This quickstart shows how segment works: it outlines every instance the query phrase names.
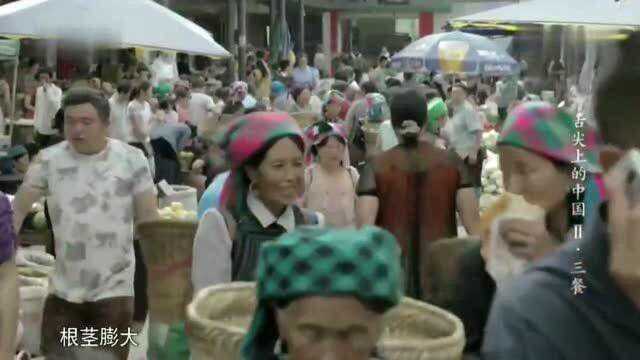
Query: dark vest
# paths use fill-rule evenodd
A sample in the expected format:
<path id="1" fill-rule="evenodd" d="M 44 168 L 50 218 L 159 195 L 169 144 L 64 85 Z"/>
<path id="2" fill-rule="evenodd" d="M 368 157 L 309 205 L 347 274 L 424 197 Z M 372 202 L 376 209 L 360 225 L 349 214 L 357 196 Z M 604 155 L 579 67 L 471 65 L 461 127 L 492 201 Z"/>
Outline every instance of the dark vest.
<path id="1" fill-rule="evenodd" d="M 231 256 L 232 256 L 232 281 L 255 281 L 260 248 L 263 243 L 274 240 L 287 231 L 284 228 L 275 224 L 265 228 L 251 211 L 247 211 L 240 214 L 236 211 L 231 214 L 236 220 L 236 227 Z M 295 227 L 301 226 L 317 224 L 318 220 L 314 213 L 310 213 L 294 205 L 292 206 L 295 220 Z"/>

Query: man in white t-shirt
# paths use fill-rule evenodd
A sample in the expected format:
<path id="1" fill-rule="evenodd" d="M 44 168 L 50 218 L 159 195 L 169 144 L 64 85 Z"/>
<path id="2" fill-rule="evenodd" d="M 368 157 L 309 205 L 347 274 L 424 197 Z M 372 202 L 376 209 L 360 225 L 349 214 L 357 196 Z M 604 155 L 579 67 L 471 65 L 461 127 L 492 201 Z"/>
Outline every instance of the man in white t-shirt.
<path id="1" fill-rule="evenodd" d="M 54 126 L 54 119 L 56 114 L 60 107 L 62 96 L 62 90 L 55 85 L 52 81 L 52 71 L 48 69 L 42 69 L 38 74 L 38 80 L 40 84 L 36 92 L 36 96 L 34 120 L 35 140 L 40 149 L 47 147 L 52 143 L 54 136 L 58 133 Z"/>
<path id="2" fill-rule="evenodd" d="M 134 276 L 135 262 L 133 241 L 135 224 L 157 219 L 157 202 L 155 189 L 148 164 L 141 151 L 122 142 L 108 137 L 109 103 L 96 89 L 77 88 L 70 91 L 63 100 L 65 141 L 42 151 L 29 169 L 24 181 L 14 200 L 14 228 L 19 229 L 32 204 L 43 196 L 47 198 L 55 237 L 56 257 L 55 269 L 50 279 L 49 293 L 45 305 L 42 329 L 42 349 L 47 358 L 70 359 L 74 347 L 67 347 L 61 339 L 73 329 L 113 329 L 120 336 L 131 331 L 134 300 Z M 129 346 L 103 346 L 99 349 L 114 354 L 118 359 L 127 360 Z"/>
<path id="3" fill-rule="evenodd" d="M 154 88 L 162 81 L 165 81 L 170 84 L 172 84 L 179 80 L 179 77 L 176 59 L 174 55 L 164 52 L 160 52 L 157 58 L 153 62 L 150 67 L 152 75 L 151 81 Z"/>
<path id="4" fill-rule="evenodd" d="M 449 144 L 458 155 L 464 160 L 468 159 L 471 164 L 475 164 L 477 159 L 478 151 L 480 149 L 482 132 L 483 128 L 481 121 L 473 105 L 466 100 L 467 92 L 464 86 L 457 84 L 452 87 L 451 103 L 453 110 L 453 115 L 447 122 L 444 129 L 446 138 Z"/>
<path id="5" fill-rule="evenodd" d="M 109 137 L 125 142 L 129 141 L 130 135 L 130 130 L 131 126 L 128 122 L 128 115 L 127 110 L 130 98 L 131 88 L 130 82 L 126 80 L 122 80 L 117 87 L 117 91 L 109 100 L 110 111 L 109 128 Z"/>
<path id="6" fill-rule="evenodd" d="M 198 134 L 201 135 L 205 130 L 212 127 L 210 122 L 214 121 L 213 117 L 215 105 L 212 97 L 206 94 L 204 88 L 206 83 L 200 78 L 195 78 L 192 83 L 191 97 L 189 101 L 189 109 L 191 124 L 192 126 L 197 127 Z"/>
<path id="7" fill-rule="evenodd" d="M 481 177 L 482 165 L 486 154 L 481 150 L 482 134 L 484 126 L 481 118 L 472 104 L 466 99 L 467 95 L 467 88 L 461 84 L 453 84 L 452 89 L 451 104 L 453 111 L 453 116 L 446 123 L 443 130 L 443 134 L 451 149 L 456 152 L 463 161 L 471 177 L 475 187 L 479 188 L 481 184 Z"/>

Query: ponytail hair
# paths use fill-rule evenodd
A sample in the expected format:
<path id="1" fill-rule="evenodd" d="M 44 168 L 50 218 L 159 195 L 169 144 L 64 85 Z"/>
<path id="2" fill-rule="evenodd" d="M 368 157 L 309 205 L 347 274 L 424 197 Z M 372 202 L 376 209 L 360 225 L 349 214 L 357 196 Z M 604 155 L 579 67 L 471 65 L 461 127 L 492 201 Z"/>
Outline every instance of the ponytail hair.
<path id="1" fill-rule="evenodd" d="M 138 98 L 141 93 L 145 91 L 148 91 L 149 88 L 151 88 L 151 83 L 147 81 L 142 81 L 138 86 L 134 87 L 131 93 L 130 97 L 130 101 L 132 101 Z"/>
<path id="2" fill-rule="evenodd" d="M 394 129 L 398 132 L 401 137 L 401 143 L 405 146 L 413 146 L 417 145 L 418 139 L 426 121 L 427 117 L 427 104 L 424 96 L 415 89 L 409 89 L 393 96 L 390 106 L 391 116 L 391 121 Z M 406 121 L 414 121 L 417 127 L 407 126 Z"/>

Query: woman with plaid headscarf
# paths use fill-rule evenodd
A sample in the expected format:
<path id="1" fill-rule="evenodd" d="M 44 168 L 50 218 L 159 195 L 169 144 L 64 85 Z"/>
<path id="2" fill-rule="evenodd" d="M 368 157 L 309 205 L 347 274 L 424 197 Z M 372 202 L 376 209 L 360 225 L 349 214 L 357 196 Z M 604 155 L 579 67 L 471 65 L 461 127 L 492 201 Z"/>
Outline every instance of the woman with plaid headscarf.
<path id="1" fill-rule="evenodd" d="M 579 129 L 571 116 L 548 103 L 540 102 L 530 102 L 516 107 L 507 118 L 498 141 L 498 149 L 507 192 L 523 196 L 527 202 L 545 210 L 545 218 L 538 221 L 515 219 L 502 219 L 497 230 L 514 257 L 531 262 L 539 260 L 558 249 L 566 241 L 574 237 L 576 227 L 581 227 L 585 219 L 572 213 L 572 202 L 584 202 L 586 217 L 598 211 L 598 205 L 605 195 L 597 159 L 600 143 L 598 134 L 590 128 Z M 452 311 L 463 320 L 467 337 L 466 352 L 479 352 L 483 340 L 486 322 L 496 289 L 496 284 L 502 284 L 519 274 L 519 270 L 504 271 L 500 266 L 504 263 L 504 259 L 490 250 L 489 239 L 494 220 L 509 208 L 512 197 L 504 195 L 482 214 L 481 227 L 482 243 L 465 251 L 460 261 L 460 270 L 455 287 Z M 573 164 L 579 147 L 572 142 L 579 137 L 584 147 L 580 150 L 584 155 L 584 163 L 580 166 Z M 578 198 L 574 192 L 576 180 L 582 183 L 584 192 Z M 477 280 L 469 282 L 470 276 Z"/>
<path id="2" fill-rule="evenodd" d="M 261 247 L 257 283 L 257 306 L 249 331 L 245 337 L 242 350 L 242 360 L 313 359 L 358 360 L 383 359 L 376 347 L 384 329 L 384 315 L 399 303 L 402 295 L 400 253 L 394 237 L 383 229 L 368 227 L 360 231 L 348 230 L 332 230 L 301 228 Z"/>
<path id="3" fill-rule="evenodd" d="M 222 190 L 220 210 L 209 208 L 200 221 L 194 244 L 192 280 L 196 291 L 208 286 L 229 281 L 250 281 L 255 279 L 258 251 L 261 245 L 301 225 L 323 223 L 322 215 L 301 209 L 295 204 L 304 191 L 304 161 L 305 145 L 302 133 L 293 119 L 287 113 L 274 113 L 258 112 L 240 117 L 228 129 L 221 144 L 231 165 L 231 172 Z"/>

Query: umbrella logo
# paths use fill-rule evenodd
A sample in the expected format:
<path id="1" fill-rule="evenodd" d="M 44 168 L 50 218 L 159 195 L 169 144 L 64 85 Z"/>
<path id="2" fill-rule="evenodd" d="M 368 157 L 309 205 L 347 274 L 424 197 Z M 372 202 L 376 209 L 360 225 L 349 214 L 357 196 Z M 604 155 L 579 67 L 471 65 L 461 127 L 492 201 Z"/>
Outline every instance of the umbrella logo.
<path id="1" fill-rule="evenodd" d="M 470 46 L 467 42 L 461 41 L 441 41 L 438 47 L 439 58 L 442 71 L 446 73 L 459 73 L 464 72 L 464 64 L 463 62 L 469 51 Z"/>
<path id="2" fill-rule="evenodd" d="M 511 66 L 504 64 L 489 64 L 484 67 L 485 72 L 490 73 L 508 73 L 512 72 Z"/>

